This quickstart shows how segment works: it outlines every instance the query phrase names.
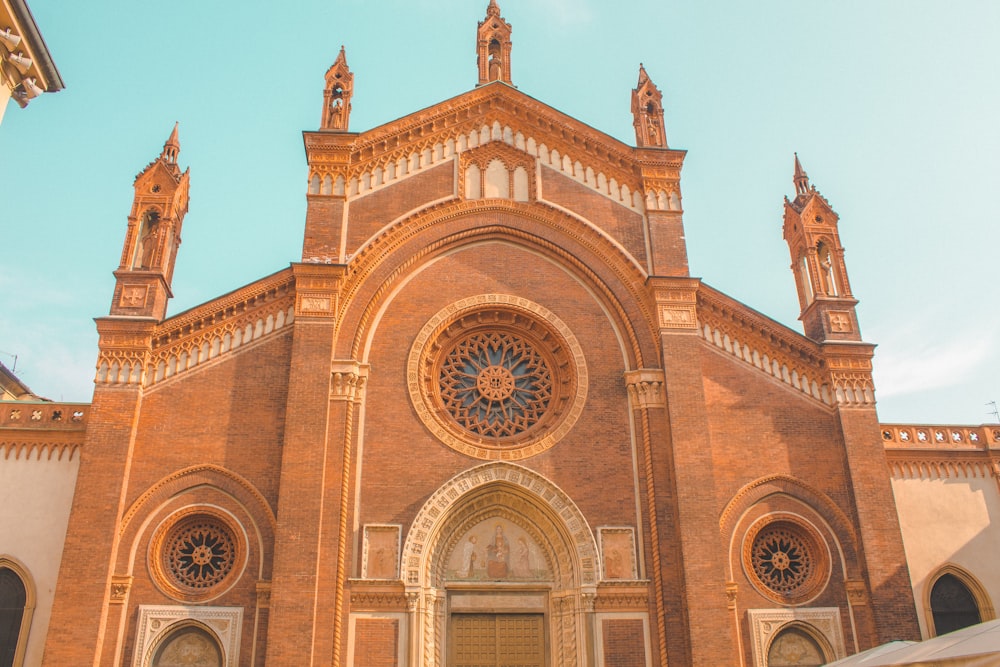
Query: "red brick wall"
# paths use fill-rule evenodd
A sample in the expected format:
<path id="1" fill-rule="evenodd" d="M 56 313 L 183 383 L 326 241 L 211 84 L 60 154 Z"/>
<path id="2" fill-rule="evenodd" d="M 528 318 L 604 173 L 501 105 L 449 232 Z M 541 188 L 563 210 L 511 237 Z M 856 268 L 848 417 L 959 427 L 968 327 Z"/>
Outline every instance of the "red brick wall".
<path id="1" fill-rule="evenodd" d="M 642 620 L 632 619 L 613 620 L 609 619 L 603 621 L 603 644 L 604 666 L 609 667 L 646 667 L 645 643 Z"/>
<path id="2" fill-rule="evenodd" d="M 354 644 L 354 665 L 361 667 L 397 667 L 399 627 L 397 619 L 370 619 L 358 618 L 355 623 Z"/>

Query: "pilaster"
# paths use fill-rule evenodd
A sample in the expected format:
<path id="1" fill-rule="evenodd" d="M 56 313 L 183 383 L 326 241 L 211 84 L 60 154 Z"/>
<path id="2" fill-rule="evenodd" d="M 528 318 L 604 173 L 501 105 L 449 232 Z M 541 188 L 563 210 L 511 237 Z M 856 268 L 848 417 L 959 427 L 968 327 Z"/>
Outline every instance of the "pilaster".
<path id="1" fill-rule="evenodd" d="M 271 586 L 266 664 L 329 665 L 333 660 L 333 647 L 330 629 L 334 621 L 336 571 L 338 559 L 338 533 L 329 527 L 339 521 L 340 489 L 342 477 L 345 414 L 330 397 L 334 387 L 332 366 L 339 288 L 344 269 L 343 265 L 293 264 L 296 299 L 278 502 L 279 523 L 275 535 L 274 565 Z"/>
<path id="2" fill-rule="evenodd" d="M 727 548 L 718 531 L 705 529 L 717 523 L 719 510 L 716 499 L 712 450 L 701 363 L 701 341 L 697 334 L 696 297 L 699 281 L 692 278 L 658 278 L 648 281 L 656 302 L 664 372 L 664 386 L 667 399 L 666 415 L 669 426 L 669 439 L 653 445 L 671 449 L 672 457 L 671 475 L 675 489 L 674 502 L 676 516 L 675 533 L 680 552 L 679 573 L 681 580 L 671 583 L 682 588 L 690 650 L 689 664 L 739 664 L 735 633 L 719 632 L 718 620 L 731 616 L 725 584 L 727 580 L 724 558 Z"/>
<path id="3" fill-rule="evenodd" d="M 80 466 L 61 564 L 50 627 L 61 629 L 48 635 L 42 665 L 60 666 L 79 663 L 81 656 L 92 657 L 94 665 L 113 665 L 118 658 L 120 627 L 130 579 L 127 574 L 114 571 L 119 545 L 119 522 L 125 508 L 136 431 L 143 395 L 141 376 L 150 348 L 155 323 L 151 320 L 108 317 L 97 319 L 101 357 L 119 359 L 108 368 L 115 368 L 95 388 L 86 437 L 81 453 Z"/>
<path id="4" fill-rule="evenodd" d="M 863 644 L 872 631 L 865 632 L 869 616 L 874 622 L 875 645 L 899 639 L 919 639 L 920 635 L 894 498 L 874 400 L 871 367 L 874 345 L 862 343 L 827 343 L 823 348 L 830 371 L 830 383 L 835 389 L 835 410 L 842 432 L 845 457 L 845 471 L 853 496 L 869 595 L 865 597 L 863 587 L 857 582 L 848 587 L 851 606 L 868 607 L 854 610 L 861 629 L 862 650 L 872 647 Z"/>

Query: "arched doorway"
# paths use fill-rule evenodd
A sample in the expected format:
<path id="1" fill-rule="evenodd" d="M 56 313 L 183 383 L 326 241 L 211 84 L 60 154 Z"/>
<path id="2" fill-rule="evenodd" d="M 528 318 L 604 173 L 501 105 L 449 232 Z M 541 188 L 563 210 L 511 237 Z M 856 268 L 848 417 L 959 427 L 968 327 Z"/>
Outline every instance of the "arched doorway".
<path id="1" fill-rule="evenodd" d="M 501 462 L 477 467 L 453 478 L 427 501 L 415 520 L 402 552 L 408 596 L 416 602 L 411 612 L 416 664 L 439 667 L 467 667 L 471 665 L 515 665 L 519 667 L 575 667 L 583 664 L 587 624 L 592 622 L 583 600 L 593 595 L 596 582 L 596 545 L 585 519 L 570 498 L 547 479 L 523 467 Z"/>

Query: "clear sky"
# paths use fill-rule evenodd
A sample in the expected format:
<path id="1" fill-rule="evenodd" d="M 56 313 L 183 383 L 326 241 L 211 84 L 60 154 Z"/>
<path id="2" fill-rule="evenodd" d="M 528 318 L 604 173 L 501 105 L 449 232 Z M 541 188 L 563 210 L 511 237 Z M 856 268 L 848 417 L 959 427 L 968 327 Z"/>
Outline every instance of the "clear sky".
<path id="1" fill-rule="evenodd" d="M 841 217 L 840 230 L 865 340 L 878 344 L 875 374 L 882 421 L 977 424 L 993 421 L 987 401 L 1000 400 L 997 183 L 1000 171 L 1000 1 L 986 0 L 695 1 L 499 0 L 503 15 L 513 26 L 513 82 L 520 90 L 625 142 L 634 143 L 629 102 L 640 61 L 663 92 L 670 147 L 688 150 L 682 181 L 688 249 L 692 274 L 797 331 L 801 331 L 788 251 L 781 234 L 783 196 L 792 192 L 793 151 Z M 158 154 L 175 121 L 180 121 L 181 165 L 192 167 L 191 203 L 176 268 L 171 313 L 179 312 L 285 267 L 300 256 L 305 204 L 306 166 L 300 132 L 319 127 L 324 73 L 344 43 L 355 80 L 351 130 L 362 131 L 461 93 L 476 84 L 475 31 L 488 0 L 214 0 L 176 0 L 171 2 L 28 0 L 67 88 L 32 102 L 26 110 L 8 107 L 0 132 L 0 356 L 36 392 L 57 400 L 90 400 L 97 338 L 91 318 L 107 313 L 131 201 L 133 177 Z"/>

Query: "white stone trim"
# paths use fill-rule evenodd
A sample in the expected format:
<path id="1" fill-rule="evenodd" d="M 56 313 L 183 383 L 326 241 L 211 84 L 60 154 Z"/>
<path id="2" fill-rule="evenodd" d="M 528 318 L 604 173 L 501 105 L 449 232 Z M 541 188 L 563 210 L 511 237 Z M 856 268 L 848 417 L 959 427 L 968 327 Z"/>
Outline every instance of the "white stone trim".
<path id="1" fill-rule="evenodd" d="M 780 631 L 791 625 L 806 626 L 825 641 L 834 654 L 832 660 L 846 657 L 846 653 L 839 607 L 826 607 L 821 608 L 751 609 L 747 611 L 750 628 L 754 667 L 767 667 L 767 651 L 773 639 Z"/>
<path id="2" fill-rule="evenodd" d="M 133 663 L 133 667 L 146 667 L 151 664 L 153 652 L 163 638 L 180 625 L 194 624 L 214 634 L 222 649 L 223 655 L 223 663 L 225 667 L 238 667 L 240 643 L 242 631 L 243 607 L 219 607 L 168 605 L 140 605 L 138 617 Z"/>

